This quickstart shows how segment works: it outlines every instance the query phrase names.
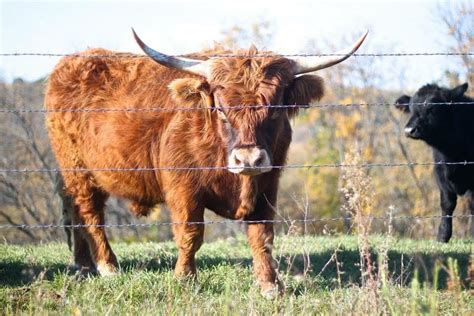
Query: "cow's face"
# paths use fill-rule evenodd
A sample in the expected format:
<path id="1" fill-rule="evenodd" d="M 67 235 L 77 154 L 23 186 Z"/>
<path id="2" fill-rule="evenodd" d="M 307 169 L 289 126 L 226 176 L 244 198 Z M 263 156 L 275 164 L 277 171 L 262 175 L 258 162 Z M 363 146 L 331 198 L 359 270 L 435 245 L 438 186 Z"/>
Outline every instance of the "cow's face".
<path id="1" fill-rule="evenodd" d="M 420 139 L 425 141 L 430 144 L 434 143 L 438 140 L 446 138 L 454 130 L 453 113 L 453 107 L 448 104 L 454 102 L 466 92 L 468 85 L 464 84 L 453 89 L 449 89 L 441 88 L 436 85 L 431 84 L 423 87 L 418 90 L 413 97 L 405 95 L 397 99 L 395 106 L 404 112 L 410 113 L 410 117 L 404 129 L 406 136 L 413 139 Z"/>
<path id="2" fill-rule="evenodd" d="M 282 144 L 290 143 L 291 133 L 283 132 L 285 124 L 289 126 L 289 118 L 296 114 L 295 109 L 272 107 L 265 106 L 296 104 L 290 92 L 294 87 L 294 81 L 303 81 L 312 86 L 306 95 L 300 97 L 301 104 L 306 104 L 313 100 L 319 100 L 323 94 L 322 80 L 315 76 L 306 76 L 300 79 L 295 79 L 292 70 L 294 66 L 292 61 L 284 58 L 271 58 L 253 57 L 257 52 L 254 48 L 245 53 L 250 57 L 236 58 L 224 58 L 214 61 L 212 71 L 209 80 L 212 87 L 214 104 L 219 120 L 219 131 L 226 143 L 228 151 L 228 167 L 231 172 L 249 175 L 255 175 L 270 171 L 274 160 L 273 157 L 276 149 Z"/>
<path id="3" fill-rule="evenodd" d="M 256 175 L 270 171 L 274 162 L 274 154 L 280 148 L 286 148 L 291 141 L 291 132 L 289 128 L 289 119 L 297 113 L 297 108 L 273 107 L 266 107 L 270 105 L 284 105 L 307 104 L 314 100 L 319 100 L 323 94 L 323 83 L 321 78 L 317 76 L 306 75 L 295 78 L 292 73 L 293 61 L 282 58 L 264 58 L 250 56 L 246 58 L 225 58 L 215 61 L 213 65 L 213 72 L 208 80 L 192 79 L 177 79 L 169 86 L 176 102 L 188 106 L 194 106 L 198 104 L 212 108 L 211 117 L 217 133 L 225 146 L 227 151 L 227 164 L 230 172 L 247 175 Z M 192 90 L 193 97 L 189 97 Z"/>
<path id="4" fill-rule="evenodd" d="M 217 113 L 219 134 L 222 138 L 227 148 L 227 163 L 230 171 L 234 173 L 239 173 L 249 175 L 254 175 L 270 171 L 272 163 L 272 151 L 273 143 L 277 142 L 277 132 L 281 127 L 281 119 L 284 111 L 276 111 L 270 108 L 256 107 L 260 105 L 275 104 L 282 104 L 280 103 L 264 103 L 260 101 L 258 96 L 247 91 L 241 87 L 226 86 L 218 86 L 214 91 L 214 105 Z"/>

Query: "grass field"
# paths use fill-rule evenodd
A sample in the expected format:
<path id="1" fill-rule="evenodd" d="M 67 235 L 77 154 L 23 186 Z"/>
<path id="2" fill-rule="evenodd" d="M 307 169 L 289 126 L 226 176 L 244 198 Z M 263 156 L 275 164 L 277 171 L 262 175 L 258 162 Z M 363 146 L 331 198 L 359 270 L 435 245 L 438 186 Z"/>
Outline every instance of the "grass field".
<path id="1" fill-rule="evenodd" d="M 71 255 L 65 244 L 55 243 L 31 246 L 0 245 L 0 314 L 26 313 L 31 314 L 153 314 L 272 314 L 276 313 L 291 314 L 368 314 L 397 314 L 416 313 L 472 315 L 474 311 L 474 302 L 469 276 L 473 274 L 472 240 L 454 240 L 446 245 L 431 241 L 419 241 L 403 239 L 392 239 L 387 256 L 382 256 L 379 251 L 387 240 L 380 236 L 371 236 L 370 241 L 374 262 L 383 257 L 387 258 L 388 277 L 383 279 L 383 273 L 378 273 L 376 287 L 361 283 L 360 261 L 357 238 L 352 236 L 330 237 L 277 237 L 274 253 L 278 261 L 280 275 L 286 286 L 285 294 L 272 301 L 262 299 L 254 282 L 251 267 L 251 257 L 245 236 L 205 244 L 198 253 L 199 276 L 197 281 L 175 280 L 172 271 L 176 257 L 176 249 L 173 242 L 157 243 L 118 243 L 112 244 L 120 260 L 122 272 L 115 276 L 103 278 L 97 277 L 80 278 L 70 271 Z"/>

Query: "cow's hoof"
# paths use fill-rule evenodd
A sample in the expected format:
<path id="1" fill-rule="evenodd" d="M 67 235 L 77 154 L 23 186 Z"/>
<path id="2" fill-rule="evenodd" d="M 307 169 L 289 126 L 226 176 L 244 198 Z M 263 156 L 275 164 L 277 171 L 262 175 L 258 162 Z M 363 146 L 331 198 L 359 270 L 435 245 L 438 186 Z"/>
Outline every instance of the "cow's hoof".
<path id="1" fill-rule="evenodd" d="M 196 267 L 195 265 L 187 264 L 176 264 L 175 270 L 174 271 L 174 275 L 176 279 L 183 280 L 192 280 L 197 278 L 197 272 Z"/>
<path id="2" fill-rule="evenodd" d="M 116 274 L 118 269 L 114 265 L 106 263 L 98 263 L 97 266 L 97 270 L 100 275 L 101 276 L 105 277 L 110 276 L 112 276 Z"/>
<path id="3" fill-rule="evenodd" d="M 183 286 L 189 286 L 189 285 L 194 283 L 198 281 L 197 274 L 195 273 L 191 273 L 189 274 L 181 274 L 179 275 L 175 274 L 174 277 L 175 279 L 178 283 L 179 284 Z"/>
<path id="4" fill-rule="evenodd" d="M 437 240 L 439 242 L 444 243 L 448 243 L 450 239 L 450 237 L 444 236 L 442 236 L 438 235 Z"/>
<path id="5" fill-rule="evenodd" d="M 273 300 L 282 295 L 284 291 L 284 289 L 283 284 L 279 281 L 276 283 L 265 282 L 261 287 L 261 291 L 260 292 L 263 297 L 268 300 Z"/>
<path id="6" fill-rule="evenodd" d="M 77 264 L 74 265 L 74 270 L 76 271 L 76 275 L 77 275 L 82 278 L 85 277 L 94 276 L 98 273 L 95 267 L 93 266 L 88 266 Z"/>
<path id="7" fill-rule="evenodd" d="M 188 275 L 179 275 L 181 276 L 174 275 L 174 278 L 178 285 L 184 288 L 186 288 L 192 286 L 198 282 L 198 279 L 196 274 L 192 274 Z"/>

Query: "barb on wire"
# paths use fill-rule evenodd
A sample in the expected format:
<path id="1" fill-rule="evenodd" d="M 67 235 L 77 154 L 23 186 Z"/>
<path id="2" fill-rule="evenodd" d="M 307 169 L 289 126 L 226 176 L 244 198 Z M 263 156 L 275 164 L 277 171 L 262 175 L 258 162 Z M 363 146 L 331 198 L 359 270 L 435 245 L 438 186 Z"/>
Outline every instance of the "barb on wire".
<path id="1" fill-rule="evenodd" d="M 9 229 L 13 228 L 30 229 L 46 229 L 69 228 L 76 229 L 92 227 L 111 228 L 142 227 L 167 226 L 182 225 L 207 225 L 230 224 L 263 224 L 267 223 L 282 224 L 291 223 L 324 222 L 342 221 L 353 220 L 353 217 L 332 217 L 330 218 L 296 219 L 251 220 L 235 220 L 201 221 L 179 222 L 164 222 L 142 223 L 114 224 L 95 224 L 91 225 L 81 224 L 66 225 L 62 224 L 35 224 L 31 225 L 25 224 L 19 224 L 15 225 L 9 224 L 0 225 L 0 229 Z M 431 219 L 454 218 L 472 218 L 474 215 L 423 215 L 413 216 L 407 215 L 405 216 L 382 216 L 378 217 L 374 216 L 364 216 L 364 217 L 375 221 L 398 220 L 418 220 Z"/>
<path id="2" fill-rule="evenodd" d="M 4 105 L 0 109 L 0 113 L 101 113 L 118 112 L 133 113 L 156 112 L 180 112 L 210 110 L 216 109 L 213 107 L 198 108 L 184 107 L 167 108 L 158 106 L 138 108 L 129 107 L 117 108 L 75 108 L 53 109 L 40 109 L 28 108 L 12 109 L 9 107 Z M 248 105 L 228 106 L 220 107 L 220 109 L 227 110 L 240 110 L 246 108 L 253 108 L 257 109 L 264 108 L 340 108 L 367 107 L 386 107 L 393 106 L 395 103 L 383 102 L 378 103 L 347 103 L 313 104 L 277 105 Z M 436 105 L 443 106 L 466 105 L 474 105 L 473 101 L 468 102 L 450 102 L 434 103 L 430 102 L 416 103 L 411 103 L 411 105 Z M 410 105 L 409 103 L 398 103 L 397 106 L 406 106 Z"/>
<path id="3" fill-rule="evenodd" d="M 41 57 L 74 57 L 97 58 L 149 58 L 147 55 L 139 55 L 131 53 L 109 54 L 91 55 L 76 53 L 50 53 L 28 52 L 18 52 L 16 53 L 0 53 L 0 57 L 24 57 L 28 56 Z M 423 52 L 403 53 L 392 52 L 388 53 L 356 53 L 351 56 L 358 57 L 394 57 L 417 56 L 473 56 L 474 52 Z M 301 57 L 324 56 L 344 56 L 347 54 L 341 53 L 302 53 L 288 54 L 263 53 L 250 56 L 255 58 L 276 57 Z M 191 58 L 195 57 L 220 58 L 227 57 L 236 58 L 249 57 L 248 55 L 242 54 L 205 54 L 196 53 L 192 54 L 187 54 L 169 55 L 173 57 L 183 57 Z"/>
<path id="4" fill-rule="evenodd" d="M 474 165 L 474 161 L 462 161 L 454 162 L 439 161 L 435 162 L 419 162 L 397 163 L 384 162 L 380 163 L 347 164 L 341 163 L 326 164 L 294 165 L 277 165 L 261 167 L 239 167 L 217 166 L 182 167 L 178 166 L 147 167 L 143 168 L 62 168 L 34 168 L 30 169 L 26 168 L 18 169 L 0 169 L 0 173 L 35 173 L 50 172 L 54 173 L 61 172 L 143 172 L 166 171 L 186 171 L 209 170 L 227 170 L 247 168 L 254 169 L 266 169 L 270 167 L 274 169 L 295 169 L 300 168 L 304 169 L 321 168 L 361 168 L 384 167 L 426 166 L 447 165 L 458 165 L 463 166 Z"/>

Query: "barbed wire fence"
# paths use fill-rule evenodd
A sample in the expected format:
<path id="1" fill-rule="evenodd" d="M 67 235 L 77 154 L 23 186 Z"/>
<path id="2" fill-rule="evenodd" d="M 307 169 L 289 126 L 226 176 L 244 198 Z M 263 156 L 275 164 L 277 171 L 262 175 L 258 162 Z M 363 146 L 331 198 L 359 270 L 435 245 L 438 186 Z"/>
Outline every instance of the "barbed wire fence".
<path id="1" fill-rule="evenodd" d="M 163 222 L 141 223 L 111 224 L 90 225 L 80 224 L 55 224 L 33 225 L 22 224 L 20 225 L 8 225 L 6 224 L 0 225 L 0 229 L 16 228 L 27 229 L 48 229 L 67 228 L 78 229 L 91 227 L 112 228 L 137 227 L 147 227 L 166 226 L 185 225 L 189 226 L 200 225 L 208 225 L 231 224 L 235 225 L 250 224 L 263 224 L 267 223 L 280 224 L 288 224 L 307 223 L 324 222 L 349 221 L 353 220 L 353 217 L 333 217 L 329 218 L 301 219 L 284 219 L 262 220 L 218 220 L 198 221 L 176 222 Z M 456 219 L 466 219 L 473 218 L 474 215 L 465 214 L 467 215 L 423 215 L 411 216 L 407 215 L 401 216 L 367 216 L 363 219 L 374 221 L 385 221 L 408 220 L 441 219 L 445 218 Z"/>
<path id="2" fill-rule="evenodd" d="M 30 169 L 26 168 L 18 169 L 0 169 L 0 173 L 47 173 L 51 172 L 55 173 L 66 172 L 68 173 L 73 172 L 83 173 L 84 172 L 130 172 L 181 171 L 222 170 L 245 169 L 265 169 L 269 168 L 276 169 L 295 169 L 334 168 L 361 168 L 384 167 L 426 166 L 435 166 L 439 165 L 458 166 L 463 166 L 474 165 L 474 161 L 467 161 L 451 162 L 439 161 L 437 162 L 419 162 L 397 163 L 384 162 L 378 163 L 350 164 L 341 163 L 327 164 L 287 165 L 277 165 L 261 167 L 238 167 L 216 166 L 183 167 L 175 166 L 152 167 L 122 168 L 54 168 L 48 169 L 42 168 Z"/>
<path id="3" fill-rule="evenodd" d="M 63 53 L 19 52 L 14 52 L 12 53 L 0 53 L 0 57 L 74 57 L 97 58 L 117 58 L 121 59 L 126 58 L 149 58 L 147 55 L 139 55 L 131 53 L 109 54 L 95 54 L 73 53 Z M 388 53 L 355 53 L 350 56 L 355 57 L 402 57 L 425 56 L 474 56 L 474 52 L 414 52 L 410 53 L 400 52 L 390 52 Z M 344 56 L 347 54 L 341 53 L 306 53 L 284 54 L 262 53 L 258 54 L 254 54 L 250 57 L 256 58 L 275 57 L 310 57 L 319 56 L 323 57 L 328 56 Z M 249 54 L 207 54 L 194 53 L 190 54 L 168 55 L 172 57 L 188 57 L 229 58 L 236 58 L 249 57 Z"/>
<path id="4" fill-rule="evenodd" d="M 182 107 L 164 108 L 159 106 L 134 108 L 132 107 L 106 108 L 84 108 L 44 109 L 27 108 L 13 109 L 6 105 L 3 105 L 3 108 L 0 108 L 0 113 L 45 113 L 43 114 L 57 113 L 141 113 L 155 112 L 162 113 L 187 112 L 210 110 L 215 110 L 215 107 L 198 107 L 200 108 Z M 256 109 L 274 108 L 275 109 L 291 109 L 298 108 L 309 109 L 314 108 L 318 109 L 331 108 L 344 108 L 371 107 L 389 107 L 395 105 L 392 103 L 383 102 L 379 103 L 353 103 L 313 104 L 291 105 L 253 105 L 221 106 L 218 109 L 227 110 L 240 110 L 245 108 Z M 429 102 L 415 103 L 397 103 L 396 106 L 423 105 L 449 106 L 464 105 L 474 105 L 474 102 L 444 102 L 435 103 Z"/>
<path id="5" fill-rule="evenodd" d="M 24 224 L 0 224 L 0 230 L 9 229 L 20 229 L 24 230 L 39 229 L 50 229 L 65 228 L 76 229 L 93 226 L 107 228 L 148 227 L 183 225 L 255 224 L 260 223 L 272 223 L 276 224 L 351 221 L 353 217 L 339 217 L 306 219 L 280 219 L 255 221 L 243 220 L 217 220 L 197 222 L 165 222 L 87 225 L 55 224 L 40 224 L 36 225 Z M 48 115 L 54 113 L 121 113 L 178 112 L 207 110 L 205 108 L 187 108 L 181 107 L 165 108 L 161 106 L 146 107 L 88 108 L 43 109 L 33 108 L 17 108 L 12 104 L 2 104 L 0 108 L 0 113 L 6 114 L 13 113 L 34 113 Z M 159 171 L 180 171 L 229 170 L 229 167 L 213 166 L 188 167 L 182 166 L 164 166 L 162 167 L 123 168 L 89 168 L 71 169 L 49 168 L 22 168 L 0 169 L 0 174 L 25 173 L 42 173 L 79 172 L 136 172 Z M 474 165 L 474 161 L 436 161 L 434 162 L 376 162 L 360 164 L 347 164 L 341 163 L 270 166 L 276 169 L 302 169 L 325 168 L 371 168 L 378 167 L 382 168 L 424 166 L 451 165 L 467 166 Z M 244 107 L 259 108 L 301 108 L 308 109 L 313 108 L 320 109 L 343 108 L 388 107 L 393 106 L 393 103 L 383 102 L 375 102 L 371 103 L 339 103 L 288 105 L 266 105 L 219 107 L 225 110 L 238 110 Z M 59 57 L 82 58 L 148 58 L 147 56 L 131 54 L 94 54 L 94 55 L 70 53 L 14 52 L 12 53 L 0 53 L 0 57 Z M 439 56 L 474 56 L 474 52 L 423 52 L 405 53 L 390 52 L 388 53 L 355 53 L 353 57 L 416 57 Z M 474 220 L 473 215 L 454 215 L 450 216 L 436 215 L 405 215 L 401 216 L 367 216 L 368 219 L 376 221 L 399 220 L 433 220 L 447 218 Z M 264 53 L 251 56 L 255 58 L 280 57 L 341 56 L 345 54 L 269 54 Z M 176 57 L 237 58 L 250 56 L 239 54 L 188 54 L 184 55 L 170 55 Z M 448 106 L 473 105 L 474 102 L 425 103 L 420 104 L 427 105 Z M 410 104 L 397 104 L 404 107 Z M 215 108 L 206 108 L 210 111 Z"/>

